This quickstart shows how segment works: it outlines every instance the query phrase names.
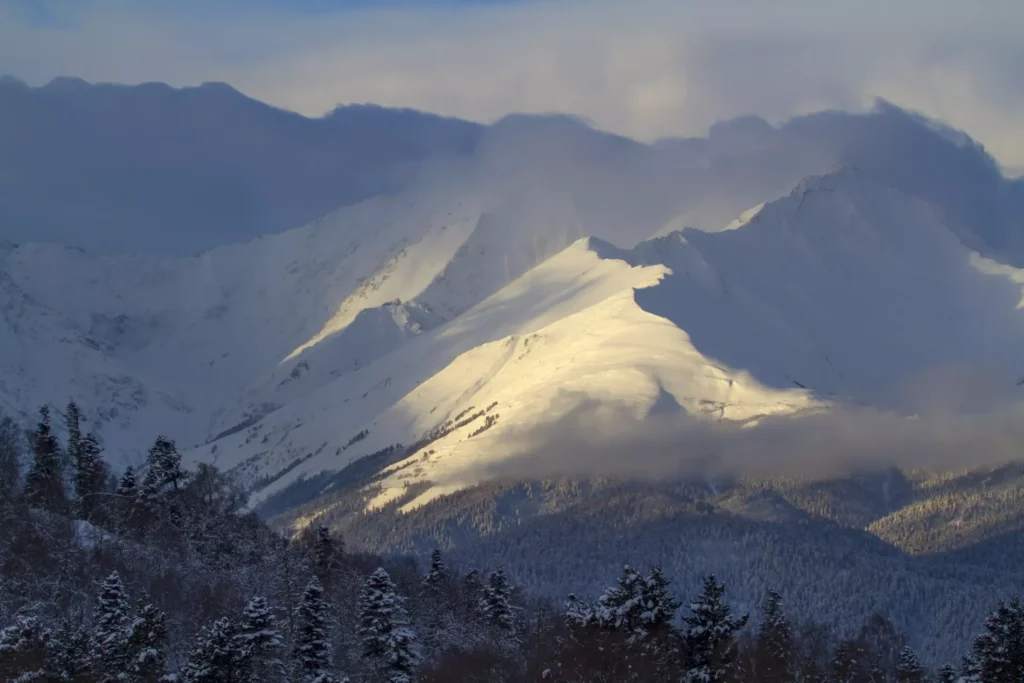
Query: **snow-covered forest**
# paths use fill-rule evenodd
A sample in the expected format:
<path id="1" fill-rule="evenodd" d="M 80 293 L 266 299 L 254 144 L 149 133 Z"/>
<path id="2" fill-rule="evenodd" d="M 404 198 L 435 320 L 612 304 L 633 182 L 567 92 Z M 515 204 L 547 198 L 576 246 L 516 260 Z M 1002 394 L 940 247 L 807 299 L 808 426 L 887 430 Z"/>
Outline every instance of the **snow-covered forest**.
<path id="1" fill-rule="evenodd" d="M 40 411 L 37 427 L 26 435 L 9 419 L 0 428 L 0 678 L 6 681 L 180 681 L 184 683 L 250 681 L 479 681 L 729 681 L 757 683 L 792 681 L 867 682 L 970 681 L 1006 683 L 1024 678 L 1024 608 L 1014 597 L 990 606 L 990 616 L 966 653 L 949 652 L 946 663 L 923 662 L 886 614 L 866 614 L 855 633 L 841 635 L 826 626 L 788 617 L 785 596 L 769 589 L 752 615 L 731 608 L 728 587 L 709 572 L 698 585 L 679 585 L 659 567 L 624 568 L 603 593 L 554 601 L 524 591 L 503 567 L 454 566 L 436 549 L 424 563 L 411 556 L 381 556 L 352 550 L 318 518 L 308 518 L 286 537 L 243 508 L 244 495 L 211 465 L 186 472 L 174 441 L 156 436 L 145 467 L 113 477 L 104 463 L 99 438 L 81 432 L 78 407 L 71 403 L 56 425 L 47 408 Z"/>

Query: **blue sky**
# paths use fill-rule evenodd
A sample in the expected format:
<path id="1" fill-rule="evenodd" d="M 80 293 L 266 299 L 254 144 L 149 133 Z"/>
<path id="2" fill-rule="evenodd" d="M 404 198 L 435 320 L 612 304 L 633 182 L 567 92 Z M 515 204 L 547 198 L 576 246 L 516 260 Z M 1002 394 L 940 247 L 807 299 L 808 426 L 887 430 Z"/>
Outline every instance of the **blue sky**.
<path id="1" fill-rule="evenodd" d="M 220 79 L 263 101 L 317 116 L 339 103 L 365 102 L 414 107 L 486 122 L 512 111 L 563 111 L 582 115 L 604 128 L 639 138 L 703 134 L 715 120 L 753 112 L 773 120 L 824 108 L 860 109 L 880 96 L 967 130 L 1007 165 L 1024 166 L 1024 1 L 1015 0 L 857 0 L 717 0 L 292 0 L 11 0 L 0 4 L 0 71 L 39 85 L 58 75 L 127 83 L 160 80 L 179 86 Z"/>

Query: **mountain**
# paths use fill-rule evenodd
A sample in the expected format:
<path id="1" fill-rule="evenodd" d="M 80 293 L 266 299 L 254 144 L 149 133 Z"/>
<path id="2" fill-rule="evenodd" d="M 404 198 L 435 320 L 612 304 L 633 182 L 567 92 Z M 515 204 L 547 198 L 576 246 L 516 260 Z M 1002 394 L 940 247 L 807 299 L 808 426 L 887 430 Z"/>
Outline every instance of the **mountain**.
<path id="1" fill-rule="evenodd" d="M 553 421 L 586 401 L 626 405 L 639 416 L 667 410 L 741 421 L 841 401 L 889 408 L 900 407 L 898 387 L 933 368 L 985 365 L 1016 399 L 1015 384 L 1024 373 L 1024 323 L 1019 308 L 1024 273 L 990 263 L 970 252 L 943 223 L 932 206 L 849 168 L 805 181 L 786 198 L 769 203 L 739 228 L 714 234 L 690 230 L 643 242 L 627 251 L 591 237 L 577 242 L 447 323 L 422 334 L 372 363 L 325 383 L 315 381 L 307 396 L 286 402 L 257 422 L 245 422 L 194 454 L 266 484 L 254 494 L 258 502 L 315 473 L 341 469 L 353 459 L 399 444 L 411 444 L 440 427 L 444 434 L 393 467 L 374 506 L 405 495 L 412 484 L 421 484 L 414 505 L 481 479 L 481 465 L 514 455 L 516 429 Z M 316 365 L 298 360 L 288 393 L 316 372 Z"/>
<path id="2" fill-rule="evenodd" d="M 79 79 L 59 78 L 37 89 L 9 77 L 0 83 L 0 239 L 68 244 L 103 253 L 139 253 L 184 255 L 303 225 L 339 207 L 406 187 L 426 159 L 457 157 L 471 152 L 482 130 L 477 124 L 410 111 L 368 106 L 341 106 L 320 119 L 311 119 L 258 102 L 219 82 L 177 89 L 158 82 L 132 86 L 87 83 Z"/>

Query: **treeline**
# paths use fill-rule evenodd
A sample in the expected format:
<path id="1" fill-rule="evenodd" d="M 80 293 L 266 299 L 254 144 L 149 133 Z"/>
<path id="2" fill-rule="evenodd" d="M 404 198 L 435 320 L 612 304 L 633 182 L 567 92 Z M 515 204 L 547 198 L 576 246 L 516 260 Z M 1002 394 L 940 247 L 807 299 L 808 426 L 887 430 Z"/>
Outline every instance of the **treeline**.
<path id="1" fill-rule="evenodd" d="M 644 573 L 626 566 L 613 586 L 593 600 L 570 596 L 564 608 L 530 596 L 515 587 L 503 569 L 454 571 L 437 549 L 424 569 L 409 557 L 382 557 L 354 552 L 317 520 L 310 518 L 293 538 L 282 537 L 242 508 L 244 495 L 216 469 L 205 465 L 186 473 L 173 440 L 158 436 L 141 471 L 129 468 L 115 479 L 104 464 L 100 439 L 81 432 L 79 410 L 72 403 L 63 414 L 64 445 L 58 440 L 49 410 L 41 410 L 38 425 L 25 435 L 8 419 L 0 425 L 0 681 L 184 683 L 380 681 L 465 683 L 666 681 L 696 683 L 925 683 L 1018 683 L 1024 680 L 1024 608 L 1015 600 L 997 606 L 968 654 L 933 672 L 922 665 L 904 637 L 884 617 L 872 614 L 853 638 L 838 639 L 822 626 L 790 623 L 779 594 L 769 591 L 757 619 L 732 613 L 722 582 L 709 575 L 684 606 L 669 580 L 657 566 Z"/>

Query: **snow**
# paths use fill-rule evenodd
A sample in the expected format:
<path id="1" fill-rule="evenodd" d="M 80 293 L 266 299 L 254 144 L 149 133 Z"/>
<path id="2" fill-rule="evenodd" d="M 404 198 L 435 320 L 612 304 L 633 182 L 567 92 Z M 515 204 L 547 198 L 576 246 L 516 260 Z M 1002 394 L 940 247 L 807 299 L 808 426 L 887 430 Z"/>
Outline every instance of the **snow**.
<path id="1" fill-rule="evenodd" d="M 837 397 L 882 405 L 892 384 L 932 367 L 983 362 L 1017 380 L 1022 373 L 1024 272 L 971 251 L 944 210 L 860 171 L 846 168 L 801 182 L 790 195 L 754 207 L 717 232 L 660 229 L 689 223 L 676 205 L 642 209 L 642 196 L 610 208 L 601 193 L 616 175 L 562 168 L 557 154 L 540 149 L 549 164 L 511 165 L 503 149 L 523 144 L 522 132 L 508 122 L 492 131 L 475 164 L 336 212 L 303 228 L 186 258 L 92 256 L 78 250 L 40 245 L 0 246 L 0 409 L 25 417 L 43 401 L 61 407 L 72 396 L 85 409 L 86 429 L 99 429 L 115 464 L 135 463 L 159 432 L 175 436 L 191 462 L 209 461 L 255 485 L 253 504 L 312 474 L 341 469 L 352 460 L 395 444 L 411 444 L 455 415 L 484 413 L 387 471 L 377 506 L 395 499 L 413 482 L 430 482 L 409 507 L 475 482 L 483 467 L 511 455 L 506 443 L 509 433 L 565 414 L 584 401 L 628 407 L 638 416 L 683 412 L 713 420 L 749 420 L 826 404 Z M 600 154 L 618 164 L 632 157 L 633 144 L 612 139 Z"/>

